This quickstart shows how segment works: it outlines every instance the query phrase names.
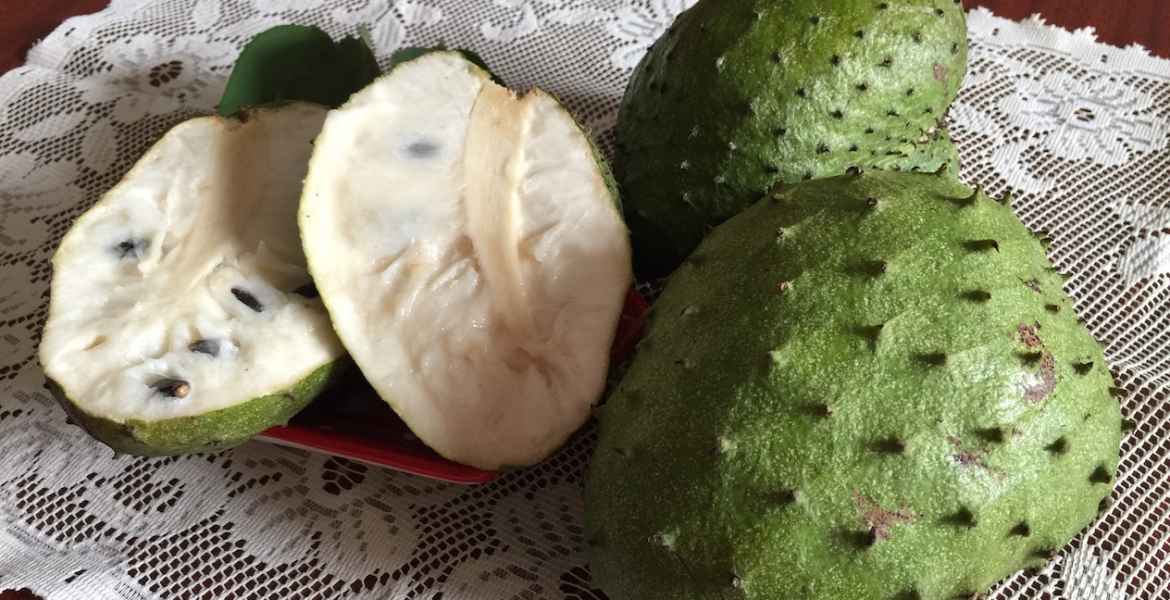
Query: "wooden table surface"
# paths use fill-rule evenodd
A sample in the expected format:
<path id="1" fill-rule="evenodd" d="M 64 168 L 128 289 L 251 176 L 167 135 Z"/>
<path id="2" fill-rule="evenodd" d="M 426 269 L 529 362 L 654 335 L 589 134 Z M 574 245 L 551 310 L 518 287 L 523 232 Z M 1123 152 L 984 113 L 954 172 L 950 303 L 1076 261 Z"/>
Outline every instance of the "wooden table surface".
<path id="1" fill-rule="evenodd" d="M 1049 23 L 1071 29 L 1093 26 L 1102 42 L 1122 46 L 1139 43 L 1157 55 L 1170 59 L 1170 0 L 962 0 L 967 8 L 983 6 L 1004 17 L 1020 19 L 1036 13 L 1042 14 Z M 95 12 L 106 6 L 109 0 L 41 0 L 24 2 L 19 0 L 0 0 L 0 73 L 22 64 L 29 47 L 54 29 L 67 17 Z M 26 590 L 0 590 L 0 600 L 22 600 L 35 597 Z"/>
<path id="2" fill-rule="evenodd" d="M 1102 42 L 1123 46 L 1136 42 L 1148 48 L 1157 55 L 1170 58 L 1170 0 L 963 0 L 966 7 L 985 6 L 1001 16 L 1018 19 L 1037 13 L 1042 14 L 1050 23 L 1069 28 L 1095 27 Z M 66 17 L 94 12 L 108 4 L 108 0 L 0 0 L 0 73 L 22 64 L 28 48 L 37 40 L 48 34 Z"/>

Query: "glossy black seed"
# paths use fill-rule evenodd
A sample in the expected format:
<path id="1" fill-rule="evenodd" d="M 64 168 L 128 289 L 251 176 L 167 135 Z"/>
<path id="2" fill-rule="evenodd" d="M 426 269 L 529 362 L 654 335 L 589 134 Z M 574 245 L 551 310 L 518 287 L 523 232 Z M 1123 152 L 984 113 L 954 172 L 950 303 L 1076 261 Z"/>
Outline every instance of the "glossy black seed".
<path id="1" fill-rule="evenodd" d="M 141 238 L 131 238 L 123 241 L 114 246 L 112 250 L 119 259 L 140 259 L 145 253 L 150 243 L 149 239 Z"/>
<path id="2" fill-rule="evenodd" d="M 189 383 L 183 380 L 175 378 L 165 378 L 152 383 L 151 387 L 165 397 L 176 398 L 184 398 L 190 393 L 190 387 Z"/>
<path id="3" fill-rule="evenodd" d="M 255 312 L 263 312 L 263 305 L 252 294 L 247 291 L 237 287 L 231 288 L 231 292 L 237 300 Z"/>
<path id="4" fill-rule="evenodd" d="M 203 339 L 192 342 L 187 349 L 191 352 L 209 355 L 213 357 L 218 356 L 220 349 L 220 341 L 213 339 Z"/>

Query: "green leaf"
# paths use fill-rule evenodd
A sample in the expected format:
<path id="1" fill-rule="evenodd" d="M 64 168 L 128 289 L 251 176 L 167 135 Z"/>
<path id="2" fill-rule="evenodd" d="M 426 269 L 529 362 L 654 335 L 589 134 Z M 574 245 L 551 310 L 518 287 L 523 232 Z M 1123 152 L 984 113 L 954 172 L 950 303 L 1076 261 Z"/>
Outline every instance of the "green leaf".
<path id="1" fill-rule="evenodd" d="M 299 100 L 335 107 L 345 102 L 351 95 L 371 82 L 380 74 L 376 60 L 368 45 L 359 38 L 347 38 L 336 43 L 323 31 L 313 26 L 280 25 L 260 33 L 245 46 L 234 67 L 218 107 L 219 115 L 232 116 L 245 107 Z"/>

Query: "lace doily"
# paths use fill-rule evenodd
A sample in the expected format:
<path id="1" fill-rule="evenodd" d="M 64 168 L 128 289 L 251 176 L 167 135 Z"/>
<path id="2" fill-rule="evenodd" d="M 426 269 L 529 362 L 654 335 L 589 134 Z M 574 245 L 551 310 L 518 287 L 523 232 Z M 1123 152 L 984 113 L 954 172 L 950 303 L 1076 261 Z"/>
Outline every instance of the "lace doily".
<path id="1" fill-rule="evenodd" d="M 594 440 L 589 428 L 544 465 L 508 473 L 492 484 L 468 489 L 257 442 L 225 453 L 160 459 L 117 457 L 67 422 L 46 392 L 34 352 L 46 308 L 51 252 L 71 221 L 124 173 L 153 140 L 178 121 L 212 109 L 240 46 L 255 33 L 280 22 L 314 24 L 339 37 L 367 25 L 383 61 L 399 46 L 439 43 L 476 49 L 513 88 L 538 84 L 562 98 L 607 149 L 624 81 L 647 47 L 692 0 L 117 0 L 101 13 L 68 20 L 30 53 L 28 64 L 0 77 L 0 590 L 27 588 L 52 599 L 283 597 L 446 599 L 601 599 L 591 586 L 582 533 L 582 477 Z M 1126 436 L 1113 506 L 1067 552 L 1038 574 L 1018 574 L 990 597 L 1111 600 L 1167 597 L 1170 592 L 1170 427 L 1166 405 L 1170 378 L 1170 61 L 1096 43 L 1091 31 L 1064 32 L 1036 20 L 1016 24 L 977 10 L 970 15 L 971 67 L 966 87 L 950 114 L 964 160 L 964 176 L 996 193 L 1013 190 L 1016 209 L 1030 227 L 1050 233 L 1054 260 L 1073 275 L 1068 286 L 1091 330 L 1106 343 L 1117 380 L 1130 392 L 1120 402 L 1137 429 Z"/>

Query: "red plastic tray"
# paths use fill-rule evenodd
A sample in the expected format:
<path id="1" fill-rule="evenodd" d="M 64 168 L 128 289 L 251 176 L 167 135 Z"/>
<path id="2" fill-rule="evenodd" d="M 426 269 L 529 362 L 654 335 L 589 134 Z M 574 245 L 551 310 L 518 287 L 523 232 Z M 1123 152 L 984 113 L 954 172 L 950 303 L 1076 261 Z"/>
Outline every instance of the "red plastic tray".
<path id="1" fill-rule="evenodd" d="M 462 484 L 482 484 L 494 479 L 498 473 L 478 469 L 444 459 L 421 442 L 362 378 L 355 371 L 353 377 L 317 399 L 286 426 L 272 427 L 257 438 L 272 443 L 324 453 L 439 480 Z M 614 365 L 619 364 L 631 355 L 642 333 L 649 305 L 637 291 L 630 290 L 610 355 Z"/>

